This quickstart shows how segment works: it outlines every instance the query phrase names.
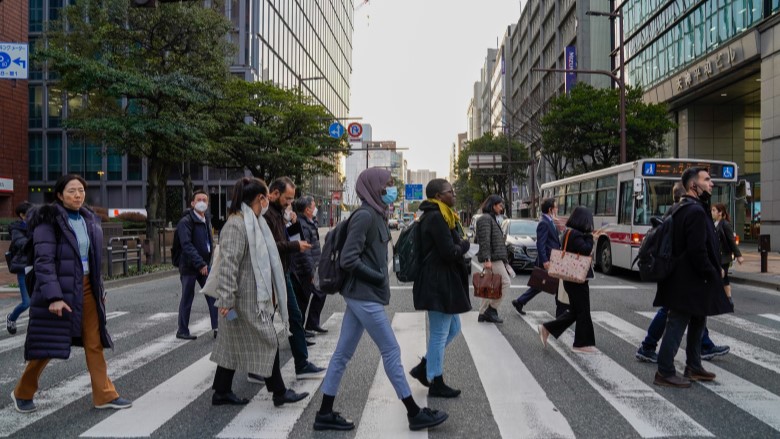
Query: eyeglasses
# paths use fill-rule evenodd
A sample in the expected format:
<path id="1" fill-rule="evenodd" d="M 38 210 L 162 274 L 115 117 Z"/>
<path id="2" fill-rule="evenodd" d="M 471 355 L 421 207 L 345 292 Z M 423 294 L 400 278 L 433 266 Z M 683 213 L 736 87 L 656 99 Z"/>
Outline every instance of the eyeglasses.
<path id="1" fill-rule="evenodd" d="M 450 190 L 439 192 L 443 194 L 450 193 L 454 195 L 455 195 L 454 189 L 450 189 Z"/>

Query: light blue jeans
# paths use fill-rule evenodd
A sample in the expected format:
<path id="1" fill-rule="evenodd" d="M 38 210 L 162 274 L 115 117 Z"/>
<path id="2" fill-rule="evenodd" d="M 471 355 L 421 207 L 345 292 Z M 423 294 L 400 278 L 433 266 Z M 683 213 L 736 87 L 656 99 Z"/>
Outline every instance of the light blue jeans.
<path id="1" fill-rule="evenodd" d="M 411 391 L 405 376 L 401 360 L 400 347 L 396 339 L 389 320 L 382 304 L 373 302 L 345 298 L 346 306 L 339 338 L 336 349 L 331 358 L 322 387 L 322 393 L 331 396 L 335 396 L 348 363 L 352 357 L 365 329 L 378 347 L 382 358 L 385 372 L 394 388 L 399 399 L 411 396 Z"/>
<path id="2" fill-rule="evenodd" d="M 15 307 L 8 317 L 9 321 L 16 321 L 20 315 L 30 307 L 30 300 L 28 292 L 26 286 L 25 281 L 25 277 L 24 273 L 20 273 L 22 274 L 17 274 L 17 281 L 19 286 L 22 302 Z"/>
<path id="3" fill-rule="evenodd" d="M 443 375 L 444 350 L 460 332 L 461 326 L 459 315 L 455 314 L 448 314 L 435 311 L 427 311 L 429 326 L 429 338 L 428 343 L 426 371 L 427 371 L 427 380 L 432 381 L 434 377 Z"/>

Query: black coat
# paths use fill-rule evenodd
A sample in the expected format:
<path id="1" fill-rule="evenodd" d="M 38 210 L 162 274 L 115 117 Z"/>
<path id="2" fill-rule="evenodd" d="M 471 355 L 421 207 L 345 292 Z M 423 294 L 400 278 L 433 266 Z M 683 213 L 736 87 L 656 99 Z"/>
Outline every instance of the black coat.
<path id="1" fill-rule="evenodd" d="M 654 306 L 660 306 L 698 316 L 707 316 L 733 312 L 733 306 L 729 304 L 725 293 L 721 270 L 719 242 L 708 207 L 696 198 L 685 196 L 690 202 L 675 215 L 673 222 L 673 255 L 675 262 L 673 271 L 667 279 L 659 283 Z"/>
<path id="2" fill-rule="evenodd" d="M 741 257 L 742 255 L 735 241 L 733 228 L 729 222 L 725 220 L 721 220 L 716 228 L 717 235 L 719 240 L 719 246 L 722 265 L 726 265 L 731 263 L 733 257 Z"/>
<path id="3" fill-rule="evenodd" d="M 563 242 L 561 246 L 562 250 L 565 246 L 565 251 L 574 253 L 585 256 L 590 256 L 592 252 L 594 243 L 592 233 L 584 233 L 578 230 L 569 228 L 564 233 L 563 237 L 561 238 Z M 592 266 L 588 272 L 587 278 L 590 279 L 594 277 Z M 570 232 L 567 242 L 566 234 Z"/>
<path id="4" fill-rule="evenodd" d="M 24 273 L 25 267 L 28 265 L 27 256 L 24 251 L 24 248 L 28 240 L 27 226 L 26 222 L 20 221 L 16 221 L 10 224 L 9 229 L 11 237 L 11 244 L 9 248 L 13 255 L 9 269 L 10 272 L 16 274 L 20 274 Z"/>
<path id="5" fill-rule="evenodd" d="M 420 233 L 422 240 L 422 247 L 423 267 L 418 279 L 414 282 L 413 291 L 414 306 L 416 310 L 428 310 L 451 314 L 465 313 L 471 310 L 468 286 L 468 269 L 464 255 L 468 250 L 469 242 L 460 238 L 455 230 L 450 230 L 436 203 L 424 201 L 419 208 L 424 212 L 420 220 Z"/>

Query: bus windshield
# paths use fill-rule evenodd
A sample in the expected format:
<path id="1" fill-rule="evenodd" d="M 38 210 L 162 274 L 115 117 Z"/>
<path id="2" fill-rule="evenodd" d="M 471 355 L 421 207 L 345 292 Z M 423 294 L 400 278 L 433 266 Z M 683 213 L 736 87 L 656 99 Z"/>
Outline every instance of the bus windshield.
<path id="1" fill-rule="evenodd" d="M 672 191 L 675 181 L 663 180 L 655 180 L 645 179 L 644 184 L 644 196 L 642 200 L 635 200 L 634 219 L 634 225 L 650 225 L 650 217 L 662 217 L 669 209 L 673 203 Z M 711 204 L 722 203 L 727 206 L 731 205 L 732 188 L 733 184 L 722 182 L 714 185 Z"/>

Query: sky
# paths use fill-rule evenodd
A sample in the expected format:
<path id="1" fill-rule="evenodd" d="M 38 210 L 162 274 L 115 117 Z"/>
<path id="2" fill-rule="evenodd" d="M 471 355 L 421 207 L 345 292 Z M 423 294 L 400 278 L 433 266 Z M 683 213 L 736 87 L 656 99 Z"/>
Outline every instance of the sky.
<path id="1" fill-rule="evenodd" d="M 354 0 L 356 7 L 354 22 L 350 108 L 350 117 L 362 117 L 361 123 L 370 123 L 374 141 L 395 139 L 398 148 L 409 148 L 403 154 L 410 170 L 426 169 L 435 170 L 440 178 L 448 176 L 452 144 L 456 142 L 458 133 L 467 132 L 467 108 L 473 93 L 473 83 L 478 81 L 488 48 L 495 48 L 510 24 L 516 23 L 520 16 L 520 0 L 371 0 L 365 5 L 362 0 Z"/>

